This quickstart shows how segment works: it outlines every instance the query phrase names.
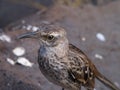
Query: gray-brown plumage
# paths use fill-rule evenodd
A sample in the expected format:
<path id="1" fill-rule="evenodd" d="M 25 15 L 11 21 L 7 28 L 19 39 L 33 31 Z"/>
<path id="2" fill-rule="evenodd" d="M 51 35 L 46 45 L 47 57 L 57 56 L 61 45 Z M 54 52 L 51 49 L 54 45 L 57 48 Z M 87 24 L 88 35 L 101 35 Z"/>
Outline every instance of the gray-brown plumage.
<path id="1" fill-rule="evenodd" d="M 113 90 L 120 90 L 118 87 L 117 87 L 110 81 L 105 77 L 97 70 L 95 66 L 87 56 L 79 49 L 73 45 L 69 43 L 66 35 L 66 31 L 62 28 L 57 26 L 45 24 L 41 26 L 40 31 L 30 33 L 22 35 L 18 38 L 27 38 L 29 37 L 38 39 L 40 43 L 40 48 L 38 52 L 38 61 L 39 67 L 41 71 L 47 79 L 53 83 L 58 85 L 64 88 L 71 90 L 80 90 L 81 88 L 81 86 L 83 86 L 88 90 L 93 90 L 95 86 L 95 78 L 96 78 Z"/>

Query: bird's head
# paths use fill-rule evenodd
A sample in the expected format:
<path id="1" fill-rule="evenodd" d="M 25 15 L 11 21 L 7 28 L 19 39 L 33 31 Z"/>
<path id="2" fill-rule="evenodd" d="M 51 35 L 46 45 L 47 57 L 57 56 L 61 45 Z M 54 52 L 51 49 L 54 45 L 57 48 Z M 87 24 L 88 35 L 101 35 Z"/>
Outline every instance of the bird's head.
<path id="1" fill-rule="evenodd" d="M 66 35 L 66 31 L 62 28 L 57 26 L 51 25 L 47 25 L 43 27 L 42 26 L 41 30 L 35 31 L 37 32 L 32 32 L 21 35 L 18 37 L 19 39 L 28 38 L 38 39 L 41 45 L 49 47 L 53 47 L 57 46 L 61 44 L 68 44 L 68 41 Z"/>

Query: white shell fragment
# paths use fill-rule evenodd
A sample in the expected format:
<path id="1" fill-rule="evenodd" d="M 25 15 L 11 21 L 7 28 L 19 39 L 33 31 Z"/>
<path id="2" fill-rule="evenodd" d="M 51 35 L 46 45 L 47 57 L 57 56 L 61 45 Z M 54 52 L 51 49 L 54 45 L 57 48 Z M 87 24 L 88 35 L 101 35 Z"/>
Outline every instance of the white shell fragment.
<path id="1" fill-rule="evenodd" d="M 32 29 L 33 32 L 38 31 L 39 27 L 33 26 Z"/>
<path id="2" fill-rule="evenodd" d="M 14 60 L 10 59 L 11 58 L 7 58 L 7 62 L 11 64 L 11 65 L 15 65 L 15 64 Z"/>
<path id="3" fill-rule="evenodd" d="M 95 58 L 102 60 L 103 58 L 103 56 L 99 54 L 95 54 Z"/>
<path id="4" fill-rule="evenodd" d="M 33 65 L 33 63 L 32 63 L 27 59 L 24 57 L 20 57 L 18 58 L 16 63 L 17 63 L 24 66 L 28 67 L 32 67 Z"/>
<path id="5" fill-rule="evenodd" d="M 1 35 L 0 36 L 0 40 L 5 41 L 10 43 L 11 42 L 11 38 L 8 36 L 4 34 L 3 34 Z"/>
<path id="6" fill-rule="evenodd" d="M 81 38 L 82 41 L 86 41 L 86 38 L 84 37 Z"/>
<path id="7" fill-rule="evenodd" d="M 99 41 L 105 42 L 106 40 L 105 36 L 101 33 L 97 33 L 96 35 L 97 39 L 101 40 Z"/>
<path id="8" fill-rule="evenodd" d="M 21 56 L 25 54 L 25 49 L 22 47 L 17 47 L 13 49 L 13 53 L 17 56 Z"/>
<path id="9" fill-rule="evenodd" d="M 32 25 L 28 25 L 26 28 L 28 31 L 32 29 Z"/>
<path id="10" fill-rule="evenodd" d="M 22 26 L 22 28 L 28 30 L 29 31 L 33 31 L 34 32 L 39 30 L 39 27 L 31 25 L 26 25 L 28 26 L 23 25 L 25 26 Z"/>

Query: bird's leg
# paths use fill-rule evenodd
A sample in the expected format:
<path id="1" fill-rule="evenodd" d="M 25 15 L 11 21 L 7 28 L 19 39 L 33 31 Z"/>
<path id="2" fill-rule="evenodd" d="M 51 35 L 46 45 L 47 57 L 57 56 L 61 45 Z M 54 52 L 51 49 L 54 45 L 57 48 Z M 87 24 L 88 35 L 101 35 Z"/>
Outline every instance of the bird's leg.
<path id="1" fill-rule="evenodd" d="M 65 90 L 63 87 L 62 90 Z"/>

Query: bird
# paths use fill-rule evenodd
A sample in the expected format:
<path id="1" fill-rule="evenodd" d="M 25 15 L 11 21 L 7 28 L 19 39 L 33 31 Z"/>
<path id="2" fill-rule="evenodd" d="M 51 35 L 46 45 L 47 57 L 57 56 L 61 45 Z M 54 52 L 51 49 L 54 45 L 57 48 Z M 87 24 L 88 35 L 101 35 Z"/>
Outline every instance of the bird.
<path id="1" fill-rule="evenodd" d="M 40 70 L 45 77 L 52 83 L 62 87 L 62 90 L 68 89 L 71 90 L 81 90 L 81 88 L 82 86 L 86 88 L 86 90 L 94 90 L 95 86 L 95 79 L 97 79 L 107 86 L 109 88 L 112 90 L 120 90 L 113 82 L 108 79 L 102 74 L 101 74 L 93 63 L 84 52 L 77 47 L 72 44 L 69 43 L 66 30 L 62 27 L 57 25 L 49 24 L 43 24 L 40 26 L 40 30 L 34 31 L 36 32 L 31 32 L 25 33 L 19 36 L 18 35 L 18 39 L 22 39 L 27 38 L 37 39 L 40 45 L 40 47 L 38 51 L 38 62 Z"/>

